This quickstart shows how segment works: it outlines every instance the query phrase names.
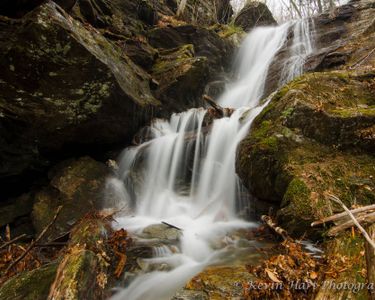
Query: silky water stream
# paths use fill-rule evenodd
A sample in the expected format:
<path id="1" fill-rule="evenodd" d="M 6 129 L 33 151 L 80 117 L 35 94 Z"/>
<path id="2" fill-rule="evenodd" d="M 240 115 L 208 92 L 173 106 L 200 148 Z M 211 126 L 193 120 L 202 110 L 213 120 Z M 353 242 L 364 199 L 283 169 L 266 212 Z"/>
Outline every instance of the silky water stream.
<path id="1" fill-rule="evenodd" d="M 135 238 L 136 242 L 152 245 L 154 250 L 153 257 L 140 261 L 144 266 L 144 272 L 139 272 L 134 278 L 127 280 L 127 286 L 112 297 L 116 300 L 158 300 L 169 299 L 194 276 L 210 265 L 222 262 L 234 253 L 237 241 L 230 238 L 230 233 L 240 229 L 245 229 L 258 226 L 257 224 L 240 218 L 238 214 L 244 203 L 251 200 L 243 200 L 244 189 L 235 171 L 236 150 L 239 143 L 248 133 L 252 122 L 267 104 L 267 100 L 261 102 L 270 66 L 279 50 L 287 43 L 289 33 L 293 32 L 291 51 L 284 64 L 280 83 L 285 83 L 302 73 L 304 61 L 313 50 L 309 20 L 304 20 L 273 27 L 258 27 L 251 32 L 244 41 L 236 61 L 236 80 L 227 86 L 226 90 L 218 101 L 221 106 L 235 108 L 231 116 L 215 120 L 208 127 L 206 121 L 207 109 L 192 109 L 172 116 L 169 121 L 163 120 L 154 120 L 149 129 L 143 143 L 138 146 L 125 149 L 120 159 L 118 176 L 108 180 L 107 192 L 117 197 L 117 207 L 122 207 L 122 213 L 118 215 L 114 226 L 128 230 Z M 178 230 L 162 223 L 176 226 Z M 160 232 L 160 225 L 164 227 L 164 232 Z"/>

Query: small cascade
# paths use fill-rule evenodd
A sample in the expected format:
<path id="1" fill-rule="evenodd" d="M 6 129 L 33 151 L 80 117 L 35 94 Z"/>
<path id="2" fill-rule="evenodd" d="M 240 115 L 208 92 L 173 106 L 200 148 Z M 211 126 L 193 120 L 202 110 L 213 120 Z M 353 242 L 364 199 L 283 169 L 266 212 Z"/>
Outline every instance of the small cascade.
<path id="1" fill-rule="evenodd" d="M 241 195 L 244 189 L 235 171 L 236 149 L 241 140 L 248 134 L 252 122 L 270 100 L 260 101 L 263 96 L 268 70 L 276 54 L 286 43 L 290 28 L 294 29 L 293 52 L 285 67 L 285 78 L 292 78 L 302 72 L 304 59 L 291 58 L 312 51 L 311 39 L 305 39 L 309 34 L 308 22 L 299 21 L 292 24 L 288 23 L 277 27 L 259 27 L 252 31 L 244 42 L 237 60 L 236 80 L 229 85 L 219 101 L 222 106 L 236 108 L 232 115 L 209 122 L 207 116 L 208 112 L 204 109 L 192 109 L 182 113 L 173 115 L 170 120 L 155 120 L 152 124 L 140 145 L 126 149 L 122 155 L 119 166 L 118 176 L 108 180 L 107 192 L 117 207 L 126 207 L 123 214 L 117 217 L 115 226 L 128 230 L 136 237 L 143 237 L 144 228 L 157 224 L 170 224 L 181 229 L 182 234 L 177 245 L 179 251 L 172 251 L 162 246 L 154 249 L 154 257 L 146 261 L 151 264 L 159 263 L 167 265 L 169 270 L 145 272 L 137 276 L 128 287 L 114 296 L 114 300 L 158 300 L 169 299 L 193 277 L 208 265 L 219 262 L 228 251 L 227 247 L 230 242 L 233 249 L 235 243 L 229 239 L 223 244 L 226 235 L 236 229 L 253 227 L 257 224 L 238 218 L 238 211 L 241 207 Z"/>
<path id="2" fill-rule="evenodd" d="M 314 49 L 314 41 L 313 37 L 314 27 L 313 19 L 304 19 L 293 22 L 291 26 L 293 35 L 292 42 L 290 48 L 290 52 L 288 58 L 284 64 L 281 76 L 279 85 L 281 86 L 289 82 L 295 78 L 303 74 L 304 68 L 305 63 L 307 58 L 313 53 Z"/>

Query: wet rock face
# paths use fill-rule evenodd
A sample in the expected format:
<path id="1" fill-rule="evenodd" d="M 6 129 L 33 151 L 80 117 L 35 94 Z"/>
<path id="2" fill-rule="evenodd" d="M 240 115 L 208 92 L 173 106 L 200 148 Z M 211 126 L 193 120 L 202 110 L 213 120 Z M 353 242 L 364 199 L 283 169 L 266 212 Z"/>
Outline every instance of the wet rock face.
<path id="1" fill-rule="evenodd" d="M 48 240 L 55 238 L 70 230 L 75 223 L 86 214 L 91 211 L 101 208 L 103 192 L 107 176 L 110 176 L 110 171 L 105 165 L 87 157 L 80 158 L 82 159 L 66 161 L 55 167 L 51 170 L 49 175 L 51 179 L 50 185 L 35 193 L 32 215 L 32 221 L 37 233 L 42 231 L 53 218 L 56 210 L 58 206 L 62 205 L 63 207 L 57 219 L 52 228 L 47 235 Z"/>
<path id="2" fill-rule="evenodd" d="M 147 111 L 160 104 L 151 93 L 149 86 L 150 76 L 138 67 L 127 57 L 123 55 L 119 48 L 92 29 L 86 28 L 80 23 L 75 21 L 52 2 L 48 2 L 18 21 L 4 19 L 0 23 L 0 46 L 3 50 L 0 55 L 0 66 L 2 70 L 0 77 L 0 130 L 1 158 L 0 177 L 17 175 L 28 169 L 43 164 L 49 153 L 59 151 L 63 145 L 102 145 L 123 142 L 134 133 L 137 128 L 149 118 Z"/>
<path id="3" fill-rule="evenodd" d="M 263 3 L 255 1 L 248 1 L 244 7 L 239 13 L 236 17 L 234 23 L 237 26 L 241 27 L 244 31 L 248 32 L 256 26 L 276 25 L 277 23 L 268 7 Z"/>
<path id="4" fill-rule="evenodd" d="M 263 200 L 279 203 L 278 220 L 288 231 L 297 235 L 306 232 L 314 237 L 317 232 L 311 230 L 311 222 L 342 210 L 326 198 L 325 192 L 329 191 L 341 198 L 348 207 L 355 203 L 364 205 L 375 202 L 375 184 L 373 176 L 374 150 L 375 97 L 374 90 L 375 78 L 373 73 L 359 75 L 344 71 L 307 74 L 287 85 L 276 94 L 269 105 L 255 120 L 250 134 L 240 145 L 237 163 L 237 170 L 244 182 L 256 197 Z"/>
<path id="5" fill-rule="evenodd" d="M 312 31 L 312 38 L 314 46 L 314 52 L 307 60 L 305 64 L 305 72 L 314 71 L 320 71 L 336 69 L 344 69 L 354 64 L 368 53 L 373 47 L 374 32 L 373 25 L 373 17 L 375 10 L 371 1 L 365 0 L 360 1 L 352 1 L 348 4 L 337 8 L 331 14 L 322 14 L 310 20 L 310 27 Z M 268 95 L 278 87 L 284 64 L 289 52 L 291 51 L 293 33 L 290 32 L 287 43 L 279 52 L 270 68 L 264 95 Z M 355 67 L 356 69 L 361 68 L 366 65 L 366 60 L 363 65 Z"/>

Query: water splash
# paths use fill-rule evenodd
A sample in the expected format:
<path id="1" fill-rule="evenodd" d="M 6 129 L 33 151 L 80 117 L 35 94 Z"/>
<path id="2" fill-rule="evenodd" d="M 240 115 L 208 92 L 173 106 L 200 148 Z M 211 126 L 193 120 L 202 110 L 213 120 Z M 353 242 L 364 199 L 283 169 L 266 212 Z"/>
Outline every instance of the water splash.
<path id="1" fill-rule="evenodd" d="M 208 126 L 205 121 L 207 111 L 203 109 L 194 109 L 172 116 L 170 120 L 155 120 L 147 133 L 148 140 L 136 147 L 126 149 L 122 155 L 118 177 L 110 180 L 109 187 L 113 186 L 118 199 L 122 199 L 126 207 L 131 207 L 133 212 L 117 217 L 117 226 L 126 229 L 139 237 L 147 226 L 166 222 L 182 229 L 183 233 L 180 238 L 179 251 L 171 252 L 160 246 L 154 250 L 156 255 L 146 263 L 167 264 L 171 270 L 148 272 L 138 276 L 128 287 L 112 298 L 116 300 L 125 299 L 129 300 L 170 299 L 188 280 L 207 266 L 220 260 L 227 250 L 224 246 L 213 247 L 234 229 L 251 227 L 256 224 L 237 218 L 238 205 L 243 187 L 235 171 L 236 150 L 239 143 L 247 134 L 254 119 L 268 103 L 269 99 L 261 103 L 269 67 L 279 50 L 286 44 L 288 33 L 291 27 L 296 31 L 309 30 L 298 22 L 293 24 L 288 23 L 277 27 L 258 27 L 245 39 L 237 60 L 237 80 L 230 85 L 220 99 L 220 105 L 237 108 L 231 116 L 215 120 Z M 284 68 L 288 70 L 286 78 L 292 77 L 302 70 L 302 60 L 292 59 Z M 309 48 L 304 38 L 299 41 L 293 40 L 296 54 L 302 46 Z M 301 26 L 305 29 L 295 29 Z M 123 187 L 119 186 L 120 181 Z"/>

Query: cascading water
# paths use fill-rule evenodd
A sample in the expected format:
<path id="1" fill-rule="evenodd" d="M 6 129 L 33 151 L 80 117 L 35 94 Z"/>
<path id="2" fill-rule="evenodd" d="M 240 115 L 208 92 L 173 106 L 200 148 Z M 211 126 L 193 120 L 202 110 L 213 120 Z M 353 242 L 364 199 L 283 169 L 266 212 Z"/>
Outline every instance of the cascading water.
<path id="1" fill-rule="evenodd" d="M 236 215 L 236 206 L 239 202 L 242 187 L 235 171 L 235 163 L 236 149 L 240 141 L 246 136 L 254 119 L 269 102 L 259 103 L 262 96 L 269 67 L 278 51 L 285 45 L 290 28 L 294 28 L 294 32 L 303 32 L 304 37 L 311 36 L 302 21 L 275 27 L 260 27 L 252 31 L 245 40 L 239 54 L 236 81 L 229 86 L 218 102 L 223 106 L 237 108 L 230 117 L 214 120 L 210 127 L 204 126 L 207 111 L 203 109 L 192 109 L 186 112 L 173 115 L 169 121 L 161 120 L 154 121 L 149 131 L 149 140 L 136 147 L 126 149 L 123 153 L 117 178 L 113 178 L 108 181 L 108 191 L 115 196 L 120 206 L 125 206 L 127 213 L 117 217 L 116 226 L 126 229 L 141 238 L 143 230 L 150 225 L 165 222 L 182 229 L 179 247 L 172 250 L 165 246 L 155 248 L 154 258 L 148 259 L 147 264 L 166 264 L 170 271 L 151 271 L 137 276 L 128 287 L 115 295 L 112 299 L 143 300 L 155 300 L 170 299 L 188 280 L 207 266 L 219 260 L 226 252 L 226 248 L 213 246 L 230 232 L 236 229 L 255 226 L 255 224 L 241 220 Z M 285 68 L 290 70 L 285 78 L 290 79 L 302 70 L 303 60 L 291 58 L 301 55 L 300 48 L 311 48 L 310 39 L 301 39 L 294 33 L 293 50 Z"/>

